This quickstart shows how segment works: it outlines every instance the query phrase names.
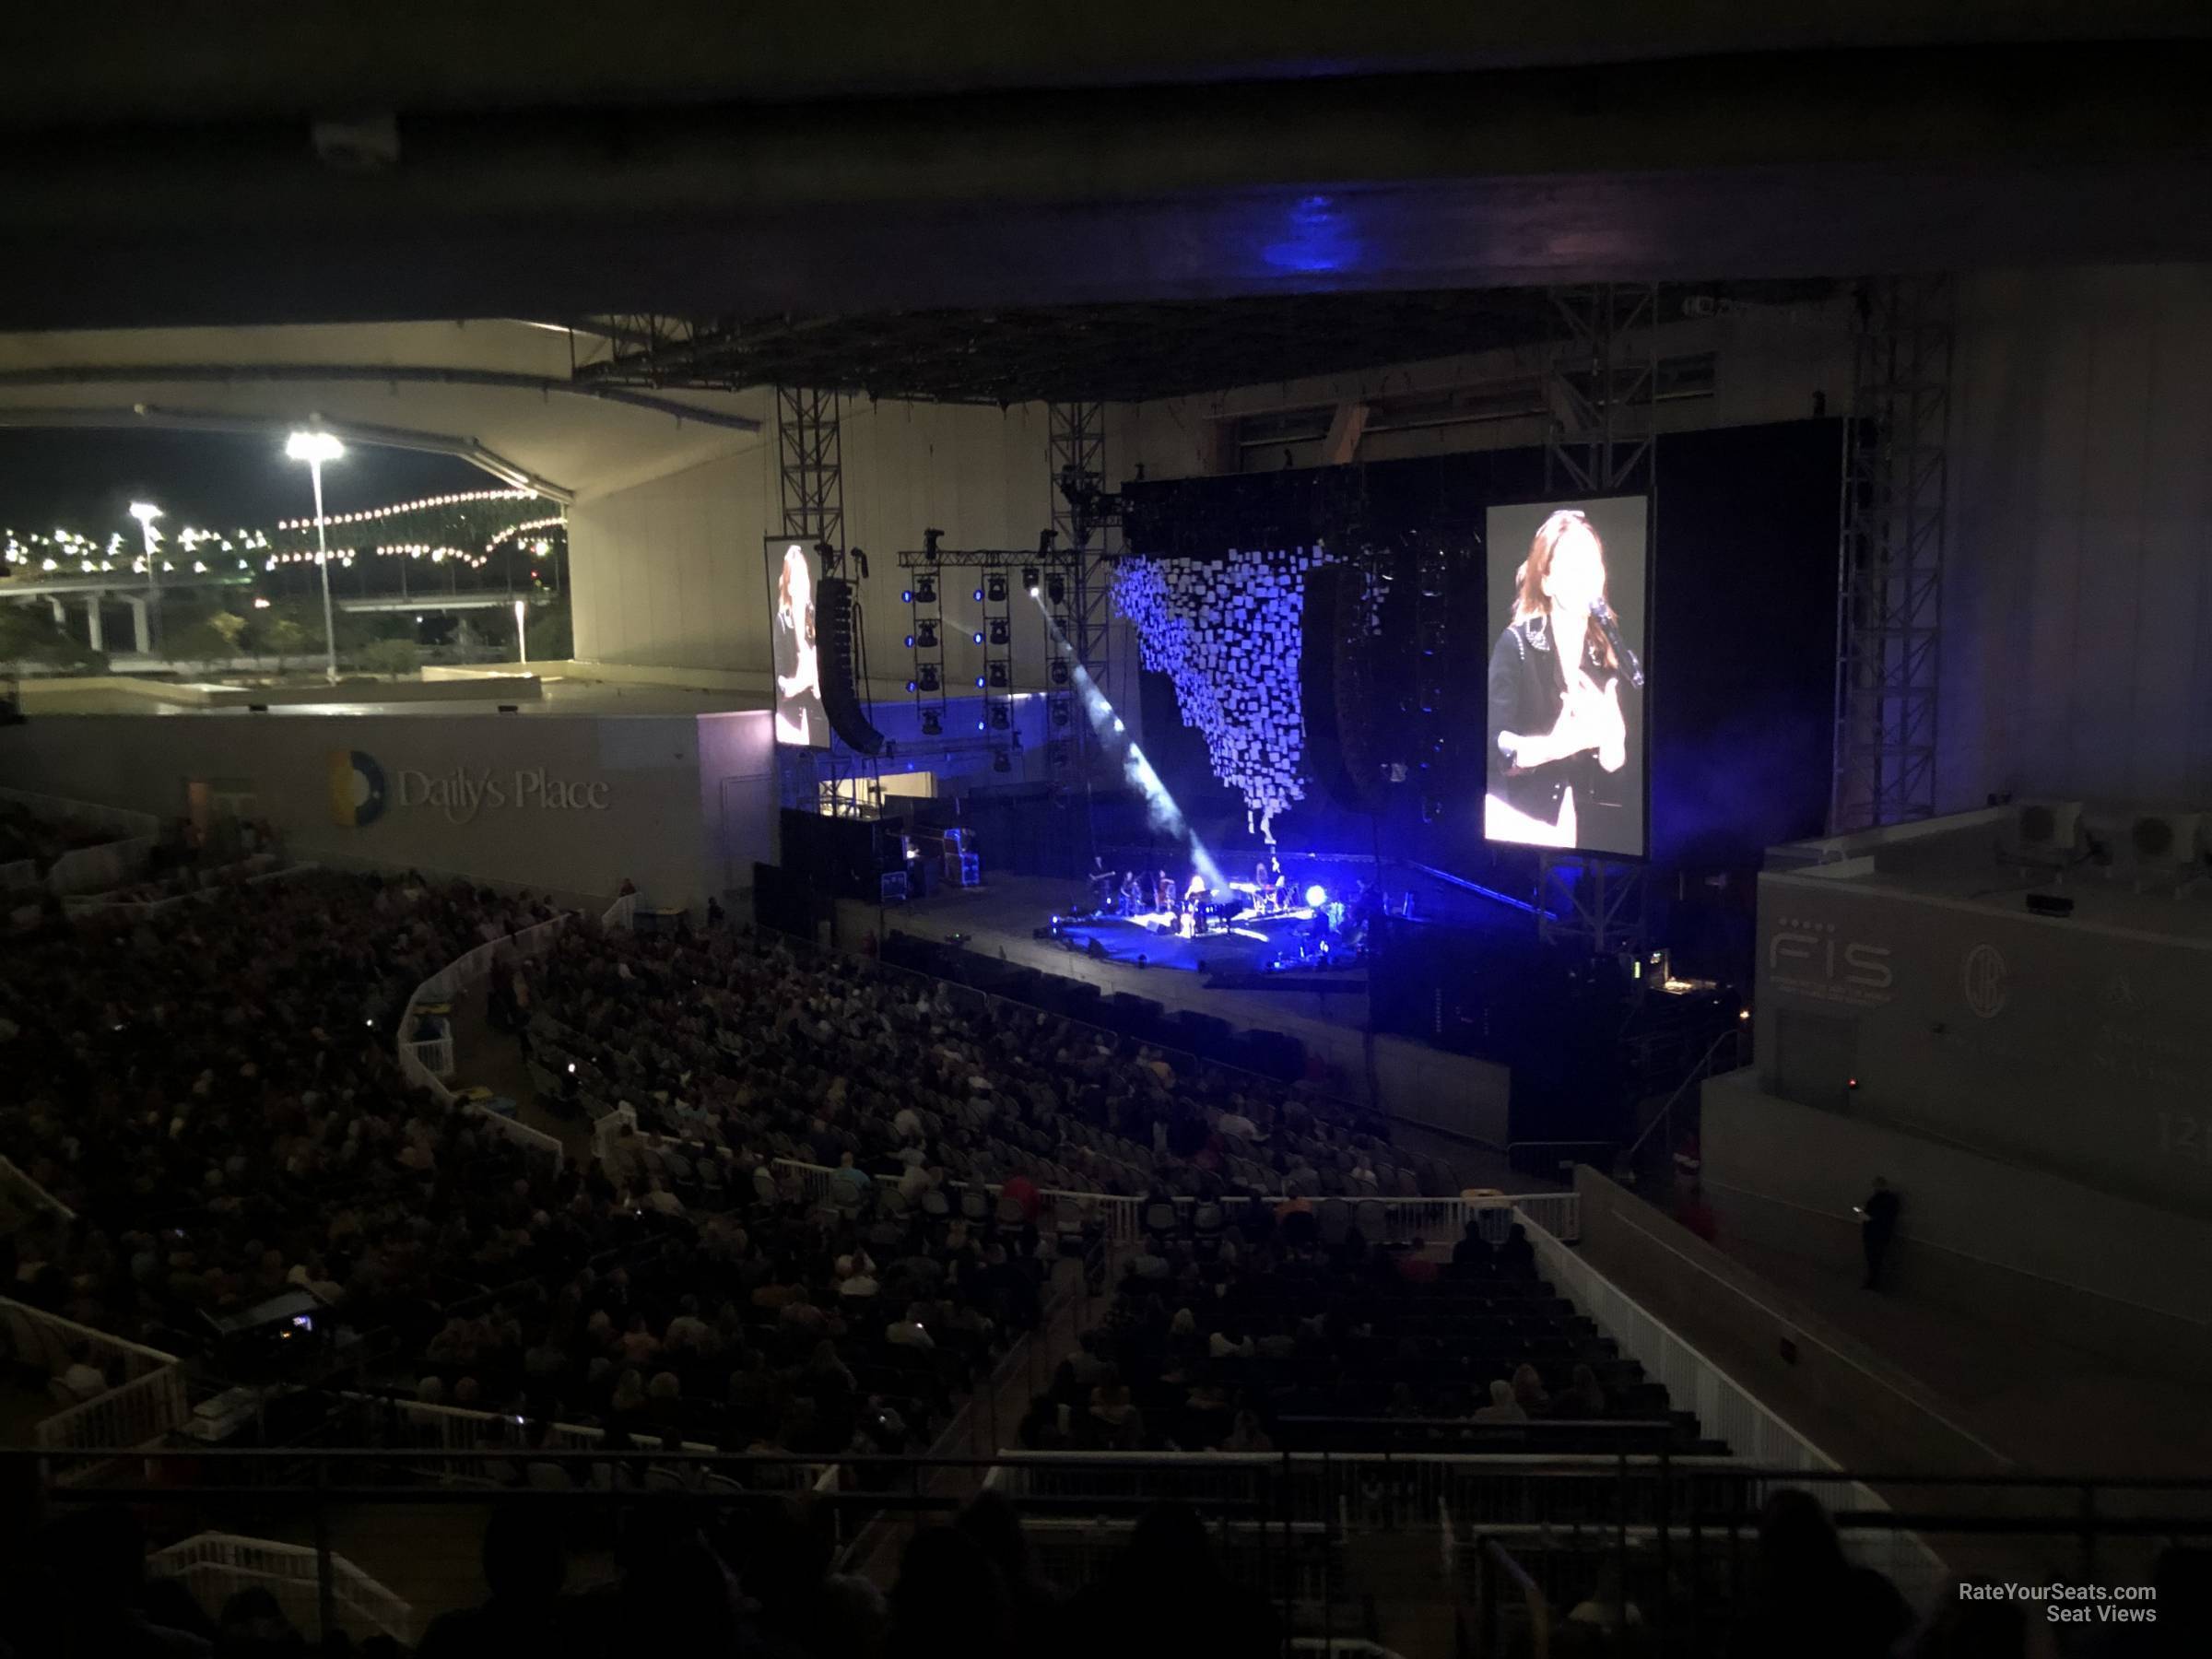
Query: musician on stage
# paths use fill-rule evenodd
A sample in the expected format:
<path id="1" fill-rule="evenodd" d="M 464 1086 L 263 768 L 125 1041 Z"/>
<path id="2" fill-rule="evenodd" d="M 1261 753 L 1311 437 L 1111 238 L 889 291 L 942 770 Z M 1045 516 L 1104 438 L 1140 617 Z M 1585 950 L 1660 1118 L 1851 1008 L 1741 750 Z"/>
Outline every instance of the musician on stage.
<path id="1" fill-rule="evenodd" d="M 1121 915 L 1131 917 L 1140 914 L 1144 907 L 1143 895 L 1137 873 L 1133 870 L 1123 876 L 1119 891 Z"/>
<path id="2" fill-rule="evenodd" d="M 1155 906 L 1159 911 L 1172 915 L 1178 910 L 1176 887 L 1167 871 L 1161 869 L 1157 871 L 1154 885 Z"/>
<path id="3" fill-rule="evenodd" d="M 1104 866 L 1102 855 L 1094 854 L 1092 868 L 1087 877 L 1094 910 L 1101 913 L 1110 912 L 1117 883 L 1116 874 Z"/>

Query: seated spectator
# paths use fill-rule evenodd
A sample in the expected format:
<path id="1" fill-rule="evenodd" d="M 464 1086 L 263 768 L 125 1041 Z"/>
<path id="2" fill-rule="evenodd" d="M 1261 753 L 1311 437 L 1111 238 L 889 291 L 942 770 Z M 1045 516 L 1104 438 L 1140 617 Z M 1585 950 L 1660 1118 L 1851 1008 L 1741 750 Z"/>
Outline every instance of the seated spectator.
<path id="1" fill-rule="evenodd" d="M 1159 1659 L 1275 1659 L 1283 1647 L 1280 1630 L 1267 1599 L 1230 1581 L 1221 1571 L 1212 1542 L 1196 1513 L 1186 1505 L 1161 1502 L 1146 1511 L 1103 1583 L 1088 1587 L 1072 1604 L 1067 1634 L 1075 1654 L 1118 1658 L 1138 1653 Z"/>
<path id="2" fill-rule="evenodd" d="M 1538 1373 L 1533 1365 L 1523 1363 L 1516 1368 L 1512 1380 L 1512 1390 L 1515 1403 L 1532 1416 L 1543 1415 L 1549 1410 L 1550 1400 Z"/>
<path id="3" fill-rule="evenodd" d="M 1528 1413 L 1516 1399 L 1513 1385 L 1505 1379 L 1493 1380 L 1488 1386 L 1489 1404 L 1474 1412 L 1476 1421 L 1523 1423 L 1528 1422 Z"/>
<path id="4" fill-rule="evenodd" d="M 1585 1363 L 1577 1363 L 1573 1366 L 1570 1388 L 1559 1402 L 1559 1408 L 1567 1414 L 1580 1418 L 1595 1419 L 1606 1416 L 1607 1398 L 1591 1366 Z"/>
<path id="5" fill-rule="evenodd" d="M 89 1343 L 80 1341 L 73 1345 L 69 1352 L 69 1362 L 58 1379 L 61 1389 L 80 1402 L 90 1400 L 108 1391 L 110 1385 L 108 1378 L 100 1369 L 92 1364 L 92 1351 Z"/>
<path id="6" fill-rule="evenodd" d="M 1785 1488 L 1773 1492 L 1762 1509 L 1751 1592 L 1732 1638 L 1731 1655 L 1806 1654 L 1820 1659 L 1878 1659 L 1912 1626 L 1912 1613 L 1893 1585 L 1873 1570 L 1852 1566 L 1845 1559 L 1833 1526 L 1817 1499 L 1800 1488 Z"/>
<path id="7" fill-rule="evenodd" d="M 922 1529 L 907 1544 L 888 1600 L 890 1629 L 885 1650 L 887 1659 L 1010 1659 L 1014 1653 L 1012 1610 L 1006 1584 L 984 1549 L 969 1533 L 956 1527 L 934 1526 Z"/>
<path id="8" fill-rule="evenodd" d="M 1480 1216 L 1471 1216 L 1465 1223 L 1462 1239 L 1454 1243 L 1452 1259 L 1454 1266 L 1465 1269 L 1478 1269 L 1489 1267 L 1495 1255 L 1491 1247 L 1482 1235 Z"/>

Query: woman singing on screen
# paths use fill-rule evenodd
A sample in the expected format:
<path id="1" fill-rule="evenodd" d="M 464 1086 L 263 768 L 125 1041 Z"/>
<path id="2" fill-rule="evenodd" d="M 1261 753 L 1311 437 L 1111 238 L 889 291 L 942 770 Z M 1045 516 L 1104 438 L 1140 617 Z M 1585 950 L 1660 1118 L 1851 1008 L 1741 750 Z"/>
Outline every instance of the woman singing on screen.
<path id="1" fill-rule="evenodd" d="M 772 626 L 776 681 L 775 741 L 804 746 L 827 740 L 826 720 L 822 706 L 812 576 L 804 550 L 794 544 L 785 550 L 779 571 Z"/>
<path id="2" fill-rule="evenodd" d="M 1551 514 L 1535 533 L 1528 558 L 1518 571 L 1512 618 L 1493 649 L 1488 677 L 1489 746 L 1485 838 L 1530 845 L 1569 848 L 1578 845 L 1577 805 L 1588 805 L 1627 764 L 1627 724 L 1622 707 L 1624 671 L 1607 637 L 1606 575 L 1601 541 L 1582 512 L 1564 510 Z"/>

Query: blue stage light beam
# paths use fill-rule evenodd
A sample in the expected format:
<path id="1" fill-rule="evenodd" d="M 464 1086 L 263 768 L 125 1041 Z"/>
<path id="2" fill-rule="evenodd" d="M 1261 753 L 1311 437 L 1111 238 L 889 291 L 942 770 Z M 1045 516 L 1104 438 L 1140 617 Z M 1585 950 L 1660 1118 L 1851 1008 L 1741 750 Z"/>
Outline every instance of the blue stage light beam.
<path id="1" fill-rule="evenodd" d="M 1139 747 L 1126 740 L 1124 723 L 1117 716 L 1111 702 L 1072 653 L 1067 660 L 1073 685 L 1102 747 L 1112 753 L 1117 749 L 1126 781 L 1146 798 L 1149 820 L 1156 830 L 1184 841 L 1194 866 L 1211 892 L 1226 889 L 1229 885 L 1217 862 L 1190 828 L 1182 810 Z M 1055 643 L 1065 650 L 1067 639 L 1041 599 L 1034 593 L 1030 595 L 1036 604 Z"/>

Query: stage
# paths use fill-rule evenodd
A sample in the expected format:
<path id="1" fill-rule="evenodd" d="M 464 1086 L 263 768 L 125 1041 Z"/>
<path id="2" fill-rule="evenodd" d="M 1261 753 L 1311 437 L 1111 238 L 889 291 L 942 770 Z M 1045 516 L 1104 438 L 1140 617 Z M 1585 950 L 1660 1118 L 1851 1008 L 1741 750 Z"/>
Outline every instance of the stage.
<path id="1" fill-rule="evenodd" d="M 1216 965 L 1222 935 L 1169 941 L 1120 918 L 1094 929 L 1108 955 L 1102 960 L 1086 953 L 1084 938 L 1050 935 L 1049 918 L 1084 901 L 1088 891 L 1079 882 L 999 875 L 981 888 L 943 891 L 925 900 L 881 910 L 847 900 L 840 902 L 839 940 L 851 948 L 877 925 L 935 940 L 959 938 L 973 950 L 1098 985 L 1106 992 L 1142 995 L 1171 1010 L 1190 1009 L 1224 1018 L 1239 1027 L 1295 1035 L 1331 1074 L 1334 1091 L 1375 1105 L 1401 1122 L 1500 1149 L 1505 1144 L 1510 1075 L 1506 1067 L 1393 1035 L 1369 1033 L 1366 974 L 1359 971 L 1253 975 L 1246 966 Z M 1464 1144 L 1448 1155 L 1465 1168 L 1472 1184 L 1496 1184 L 1510 1178 L 1500 1159 L 1492 1166 Z M 1172 945 L 1166 958 L 1138 940 Z M 1249 955 L 1260 945 L 1230 937 Z"/>
<path id="2" fill-rule="evenodd" d="M 1366 991 L 1365 969 L 1339 932 L 1317 937 L 1315 911 L 1302 907 L 1266 915 L 1246 914 L 1227 926 L 1217 924 L 1207 933 L 1184 935 L 1172 913 L 1154 912 L 1126 917 L 1108 914 L 1049 920 L 1044 924 L 1072 948 L 1088 959 L 1200 975 L 1211 988 L 1235 987 Z M 1308 979 L 1324 982 L 1312 986 L 1289 982 Z"/>

